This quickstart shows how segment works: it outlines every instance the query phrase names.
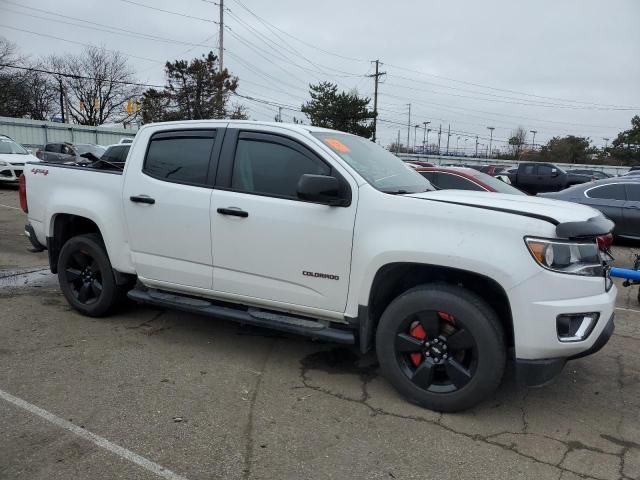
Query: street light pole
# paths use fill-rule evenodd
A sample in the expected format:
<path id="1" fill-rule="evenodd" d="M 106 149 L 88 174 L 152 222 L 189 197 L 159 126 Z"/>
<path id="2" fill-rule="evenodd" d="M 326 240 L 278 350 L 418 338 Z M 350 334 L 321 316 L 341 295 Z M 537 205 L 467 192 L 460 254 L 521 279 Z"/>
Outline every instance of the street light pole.
<path id="1" fill-rule="evenodd" d="M 429 132 L 433 130 L 429 128 L 430 129 L 426 129 L 426 147 L 428 150 L 429 138 Z"/>
<path id="2" fill-rule="evenodd" d="M 529 131 L 533 134 L 532 143 L 532 150 L 535 150 L 535 136 L 537 132 L 536 130 L 533 130 Z"/>
<path id="3" fill-rule="evenodd" d="M 495 127 L 488 126 L 487 128 L 490 130 L 490 141 L 489 148 L 487 156 L 489 158 L 492 154 L 492 138 L 493 132 L 495 129 Z"/>
<path id="4" fill-rule="evenodd" d="M 476 136 L 475 149 L 475 157 L 478 157 L 478 136 Z"/>
<path id="5" fill-rule="evenodd" d="M 432 122 L 426 121 L 424 122 L 423 123 L 424 127 L 423 138 L 423 155 L 425 152 L 425 143 L 427 132 L 427 125 L 431 123 Z"/>
<path id="6" fill-rule="evenodd" d="M 421 126 L 417 124 L 414 127 L 414 138 L 413 151 L 414 155 L 416 152 L 417 134 L 417 129 Z"/>
<path id="7" fill-rule="evenodd" d="M 608 145 L 609 138 L 603 137 L 603 139 L 605 142 L 605 150 L 607 149 Z"/>
<path id="8" fill-rule="evenodd" d="M 459 142 L 460 136 L 457 136 L 456 141 L 456 155 L 459 155 Z"/>

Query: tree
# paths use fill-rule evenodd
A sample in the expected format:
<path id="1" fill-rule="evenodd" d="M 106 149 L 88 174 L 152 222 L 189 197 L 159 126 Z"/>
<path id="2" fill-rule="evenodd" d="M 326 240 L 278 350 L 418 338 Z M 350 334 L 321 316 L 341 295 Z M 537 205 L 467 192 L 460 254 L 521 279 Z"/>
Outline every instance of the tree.
<path id="1" fill-rule="evenodd" d="M 64 92 L 67 98 L 68 110 L 74 121 L 82 125 L 101 125 L 109 121 L 114 122 L 123 122 L 130 121 L 136 113 L 127 113 L 124 108 L 129 101 L 140 94 L 141 88 L 135 85 L 135 79 L 132 71 L 122 53 L 92 46 L 88 46 L 80 55 L 53 56 L 48 60 L 52 69 L 65 75 L 55 79 L 62 82 Z"/>
<path id="2" fill-rule="evenodd" d="M 554 137 L 547 142 L 547 144 L 542 146 L 539 151 L 533 152 L 528 152 L 526 159 L 532 161 L 542 161 L 556 163 L 585 163 L 592 162 L 591 155 L 597 151 L 591 146 L 589 138 L 569 135 L 564 137 Z"/>
<path id="3" fill-rule="evenodd" d="M 519 127 L 512 132 L 508 142 L 511 147 L 512 153 L 514 158 L 518 159 L 523 146 L 526 144 L 526 138 L 527 136 L 526 131 L 523 127 Z"/>
<path id="4" fill-rule="evenodd" d="M 309 117 L 312 125 L 334 129 L 358 135 L 368 139 L 373 136 L 373 124 L 374 112 L 368 109 L 370 99 L 365 97 L 359 97 L 357 92 L 337 92 L 337 85 L 327 82 L 322 82 L 316 85 L 310 85 L 310 92 L 311 100 L 302 106 L 301 111 Z"/>
<path id="5" fill-rule="evenodd" d="M 640 161 L 640 116 L 636 115 L 631 119 L 631 129 L 620 132 L 617 137 L 613 140 L 612 145 L 609 150 L 610 155 L 623 163 L 630 164 Z"/>
<path id="6" fill-rule="evenodd" d="M 231 104 L 230 99 L 238 87 L 238 78 L 231 75 L 227 69 L 219 71 L 218 60 L 212 51 L 200 58 L 195 58 L 190 61 L 182 60 L 176 60 L 165 64 L 166 86 L 162 92 L 151 88 L 144 93 L 142 103 L 142 117 L 144 122 L 155 121 L 201 119 L 218 119 L 222 118 L 241 119 L 247 119 L 247 113 L 245 107 L 237 104 Z"/>

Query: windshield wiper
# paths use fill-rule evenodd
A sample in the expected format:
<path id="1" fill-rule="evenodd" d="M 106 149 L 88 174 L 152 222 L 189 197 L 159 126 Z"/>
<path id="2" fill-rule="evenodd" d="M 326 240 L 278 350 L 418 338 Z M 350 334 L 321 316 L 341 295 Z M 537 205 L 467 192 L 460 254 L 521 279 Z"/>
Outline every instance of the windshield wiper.
<path id="1" fill-rule="evenodd" d="M 398 195 L 410 193 L 406 190 L 400 189 L 396 190 L 380 190 L 384 193 L 390 194 L 393 195 Z"/>

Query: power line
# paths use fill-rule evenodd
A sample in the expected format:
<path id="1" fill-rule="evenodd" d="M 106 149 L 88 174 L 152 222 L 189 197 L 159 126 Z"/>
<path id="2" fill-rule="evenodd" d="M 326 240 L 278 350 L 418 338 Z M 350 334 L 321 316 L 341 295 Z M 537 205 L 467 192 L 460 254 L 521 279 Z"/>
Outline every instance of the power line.
<path id="1" fill-rule="evenodd" d="M 90 25 L 80 25 L 76 23 L 68 22 L 61 20 L 55 20 L 56 22 L 82 28 L 101 31 L 108 33 L 127 36 L 142 39 L 191 46 L 205 46 L 207 45 L 187 42 L 142 33 L 111 26 L 87 20 L 60 14 L 42 9 L 24 6 L 5 0 L 22 8 L 39 11 L 51 15 L 89 24 Z M 21 12 L 7 8 L 6 6 L 0 5 L 1 8 L 14 13 L 44 20 L 50 21 L 53 19 L 30 13 Z M 105 27 L 103 28 L 95 28 L 97 27 Z"/>
<path id="2" fill-rule="evenodd" d="M 44 37 L 51 38 L 69 43 L 83 46 L 88 47 L 93 47 L 94 45 L 89 44 L 81 42 L 70 40 L 64 38 L 38 32 L 19 28 L 3 24 L 0 24 L 0 27 L 2 27 L 17 31 L 28 33 L 35 35 Z M 108 51 L 121 53 L 128 57 L 164 64 L 166 62 L 158 60 L 134 55 L 112 50 L 107 49 Z"/>
<path id="3" fill-rule="evenodd" d="M 171 11 L 155 7 L 141 3 L 136 2 L 132 0 L 119 0 L 122 2 L 131 4 L 145 8 L 165 13 L 192 19 L 210 23 L 219 24 L 219 22 L 209 19 L 207 19 L 190 15 L 179 12 Z"/>

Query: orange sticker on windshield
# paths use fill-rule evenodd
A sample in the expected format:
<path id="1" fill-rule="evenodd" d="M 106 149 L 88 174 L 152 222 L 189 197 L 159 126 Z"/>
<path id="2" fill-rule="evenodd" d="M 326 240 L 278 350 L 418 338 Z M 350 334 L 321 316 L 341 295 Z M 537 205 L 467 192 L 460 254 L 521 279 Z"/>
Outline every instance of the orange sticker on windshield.
<path id="1" fill-rule="evenodd" d="M 324 142 L 337 152 L 342 153 L 348 153 L 351 151 L 350 150 L 345 144 L 338 140 L 333 138 L 327 138 L 323 140 L 325 141 Z"/>

